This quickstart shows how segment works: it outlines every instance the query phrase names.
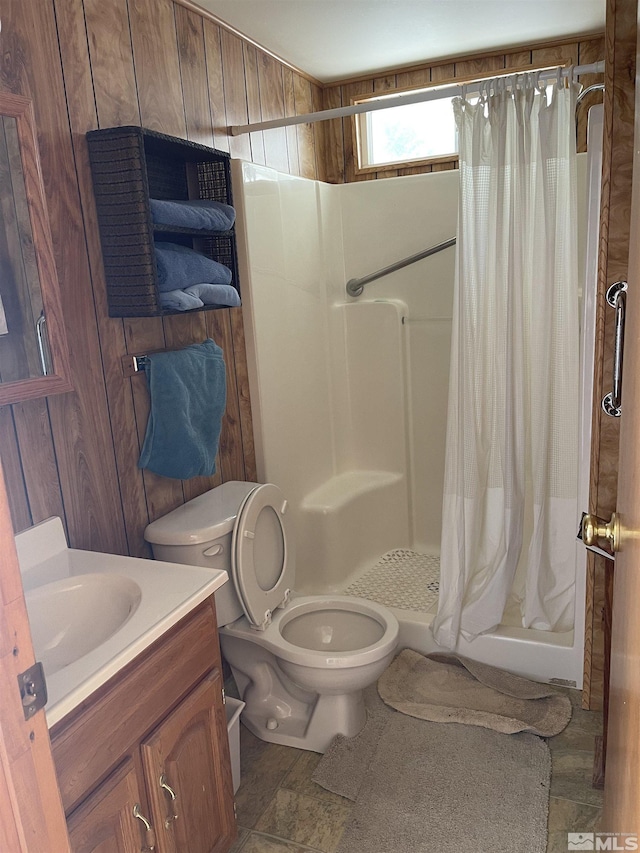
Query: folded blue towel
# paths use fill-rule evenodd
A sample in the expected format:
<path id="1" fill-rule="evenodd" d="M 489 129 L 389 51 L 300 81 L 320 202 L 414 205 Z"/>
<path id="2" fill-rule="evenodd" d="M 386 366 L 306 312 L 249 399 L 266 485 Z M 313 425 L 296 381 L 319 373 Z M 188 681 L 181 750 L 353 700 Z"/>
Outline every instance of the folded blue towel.
<path id="1" fill-rule="evenodd" d="M 184 311 L 188 310 L 192 310 L 204 307 L 204 302 L 195 294 L 191 294 L 186 291 L 180 290 L 172 290 L 174 291 L 163 292 L 159 293 L 159 300 L 162 307 L 167 309 Z M 208 285 L 212 287 L 218 287 L 215 285 Z"/>
<path id="2" fill-rule="evenodd" d="M 202 343 L 189 346 L 181 350 L 162 352 L 149 355 L 145 367 L 151 402 L 145 437 L 138 464 L 139 468 L 146 468 L 164 477 L 186 479 L 196 476 L 209 476 L 215 473 L 215 461 L 226 402 L 226 375 L 222 349 L 212 340 L 208 339 Z"/>
<path id="3" fill-rule="evenodd" d="M 155 242 L 155 250 L 158 279 L 158 288 L 160 292 L 166 292 L 178 289 L 183 290 L 190 286 L 204 282 L 215 284 L 230 284 L 232 278 L 231 269 L 183 245 L 165 242 Z"/>
<path id="4" fill-rule="evenodd" d="M 232 285 L 225 285 L 204 283 L 200 283 L 186 288 L 183 292 L 192 297 L 201 300 L 206 305 L 218 305 L 228 307 L 236 307 L 241 304 L 238 292 Z"/>
<path id="5" fill-rule="evenodd" d="M 232 206 L 211 200 L 165 200 L 149 199 L 153 222 L 159 225 L 176 226 L 197 230 L 228 231 L 233 227 L 236 215 L 235 210 Z"/>

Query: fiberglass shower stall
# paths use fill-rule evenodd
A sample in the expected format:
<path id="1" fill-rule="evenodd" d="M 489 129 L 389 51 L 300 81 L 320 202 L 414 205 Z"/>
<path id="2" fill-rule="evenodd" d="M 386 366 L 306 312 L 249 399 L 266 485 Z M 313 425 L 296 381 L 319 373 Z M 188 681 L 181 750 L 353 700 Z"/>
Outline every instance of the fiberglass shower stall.
<path id="1" fill-rule="evenodd" d="M 457 233 L 458 172 L 452 171 L 340 185 L 329 185 L 279 173 L 264 166 L 234 160 L 233 171 L 252 405 L 259 481 L 276 483 L 288 497 L 296 529 L 296 590 L 304 593 L 343 592 L 391 550 L 437 556 L 440 544 L 454 265 L 454 250 L 450 248 L 373 282 L 355 299 L 347 295 L 345 283 L 448 239 Z M 457 646 L 462 654 L 542 680 L 556 679 L 581 686 L 584 626 L 584 547 L 576 542 L 576 609 L 574 629 L 561 634 L 521 628 L 516 614 L 507 611 L 502 625 L 494 632 Z M 588 471 L 594 334 L 593 327 L 602 124 L 598 107 L 590 113 L 589 155 L 579 155 L 580 282 L 587 282 L 583 294 L 581 471 Z M 437 649 L 429 629 L 435 610 L 414 605 L 398 610 L 402 645 L 426 653 Z M 580 505 L 587 506 L 588 474 L 581 482 Z M 387 585 L 393 585 L 394 562 L 389 563 Z"/>

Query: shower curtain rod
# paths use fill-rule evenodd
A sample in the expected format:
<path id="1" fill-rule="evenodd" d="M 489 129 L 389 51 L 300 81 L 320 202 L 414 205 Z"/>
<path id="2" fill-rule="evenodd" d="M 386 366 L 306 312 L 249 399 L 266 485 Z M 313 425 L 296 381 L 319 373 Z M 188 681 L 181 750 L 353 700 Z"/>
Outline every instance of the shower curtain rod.
<path id="1" fill-rule="evenodd" d="M 429 89 L 384 99 L 376 102 L 363 103 L 301 115 L 242 125 L 233 125 L 228 129 L 233 137 L 251 132 L 339 118 L 408 104 L 419 103 L 462 95 L 464 87 L 469 94 L 478 91 L 476 87 L 480 80 L 465 85 L 457 84 Z M 595 63 L 563 69 L 562 76 L 567 77 L 573 69 L 573 76 L 603 73 L 605 62 L 601 61 Z M 540 79 L 553 79 L 558 75 L 556 70 L 541 71 Z M 518 70 L 513 68 L 513 74 L 518 74 Z M 499 76 L 513 76 L 507 73 Z"/>

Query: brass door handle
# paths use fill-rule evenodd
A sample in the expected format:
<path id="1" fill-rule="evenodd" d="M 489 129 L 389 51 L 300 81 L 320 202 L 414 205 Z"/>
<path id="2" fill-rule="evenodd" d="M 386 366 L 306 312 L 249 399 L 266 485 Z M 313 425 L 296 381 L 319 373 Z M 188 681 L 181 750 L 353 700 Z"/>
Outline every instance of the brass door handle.
<path id="1" fill-rule="evenodd" d="M 617 513 L 613 513 L 609 522 L 603 520 L 594 515 L 588 514 L 584 515 L 582 522 L 581 533 L 581 538 L 585 545 L 590 546 L 595 546 L 600 545 L 603 540 L 613 553 L 618 552 L 621 546 L 621 531 L 620 518 Z"/>

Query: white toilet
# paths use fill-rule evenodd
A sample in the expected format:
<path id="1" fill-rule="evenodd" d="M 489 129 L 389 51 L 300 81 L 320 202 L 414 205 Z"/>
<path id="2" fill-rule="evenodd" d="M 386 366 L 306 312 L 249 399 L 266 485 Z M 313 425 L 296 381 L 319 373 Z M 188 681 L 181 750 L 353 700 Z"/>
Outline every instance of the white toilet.
<path id="1" fill-rule="evenodd" d="M 295 568 L 286 499 L 276 486 L 233 481 L 210 490 L 150 524 L 144 533 L 157 559 L 227 570 L 231 580 L 215 593 L 221 646 L 246 706 L 241 719 L 261 739 L 323 753 L 337 733 L 351 738 L 359 732 L 367 719 L 361 691 L 380 676 L 395 655 L 399 624 L 389 609 L 367 600 L 338 595 L 295 596 L 292 591 Z"/>

